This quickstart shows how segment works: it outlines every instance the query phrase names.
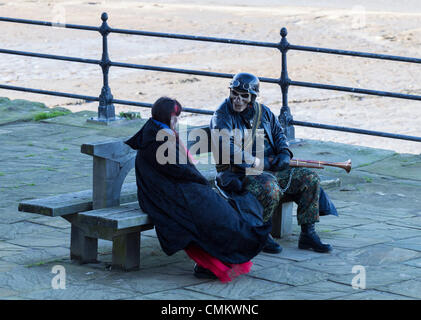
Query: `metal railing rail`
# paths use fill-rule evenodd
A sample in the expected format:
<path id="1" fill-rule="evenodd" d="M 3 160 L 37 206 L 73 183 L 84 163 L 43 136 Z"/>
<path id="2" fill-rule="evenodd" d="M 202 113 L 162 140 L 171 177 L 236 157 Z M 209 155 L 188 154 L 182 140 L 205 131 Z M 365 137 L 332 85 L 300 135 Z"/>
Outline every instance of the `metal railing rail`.
<path id="1" fill-rule="evenodd" d="M 115 120 L 115 113 L 114 104 L 118 104 L 149 108 L 153 105 L 148 103 L 116 99 L 112 96 L 108 81 L 109 67 L 116 67 L 185 74 L 231 79 L 234 74 L 176 68 L 136 64 L 111 61 L 108 54 L 108 34 L 113 33 L 153 37 L 199 41 L 269 48 L 278 49 L 281 53 L 281 74 L 279 79 L 259 77 L 260 81 L 279 85 L 282 93 L 282 107 L 280 112 L 279 119 L 288 139 L 295 139 L 294 125 L 369 135 L 412 141 L 421 142 L 421 137 L 375 131 L 293 120 L 288 103 L 288 92 L 289 86 L 296 86 L 328 90 L 332 90 L 355 93 L 421 101 L 421 96 L 408 94 L 332 85 L 291 80 L 288 75 L 287 64 L 287 52 L 291 50 L 332 54 L 386 60 L 410 63 L 421 64 L 421 59 L 416 58 L 343 50 L 304 46 L 290 44 L 287 40 L 287 28 L 280 29 L 281 41 L 277 43 L 199 36 L 112 28 L 107 24 L 108 16 L 105 12 L 101 16 L 102 22 L 100 27 L 70 24 L 57 24 L 52 22 L 0 17 L 0 21 L 7 22 L 66 28 L 99 32 L 102 36 L 102 56 L 100 60 L 39 53 L 4 49 L 0 49 L 0 53 L 64 61 L 99 65 L 102 69 L 103 75 L 103 85 L 100 97 L 22 87 L 0 84 L 0 89 L 12 90 L 72 98 L 88 101 L 99 101 L 98 114 L 98 121 L 110 121 Z M 188 112 L 212 115 L 214 111 L 194 108 L 183 108 L 184 111 Z"/>

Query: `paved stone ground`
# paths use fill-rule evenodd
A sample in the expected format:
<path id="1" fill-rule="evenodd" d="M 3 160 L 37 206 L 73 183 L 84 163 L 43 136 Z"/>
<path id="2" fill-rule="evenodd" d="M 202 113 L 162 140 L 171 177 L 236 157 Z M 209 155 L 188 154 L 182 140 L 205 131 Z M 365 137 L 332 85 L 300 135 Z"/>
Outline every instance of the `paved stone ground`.
<path id="1" fill-rule="evenodd" d="M 338 208 L 340 217 L 322 217 L 317 229 L 322 239 L 334 246 L 332 254 L 322 254 L 297 249 L 299 229 L 295 222 L 293 235 L 278 241 L 284 248 L 282 253 L 274 255 L 262 253 L 254 258 L 252 271 L 225 285 L 217 281 L 195 279 L 192 273 L 193 263 L 183 251 L 168 257 L 161 250 L 154 230 L 142 233 L 141 258 L 141 270 L 133 272 L 110 270 L 111 254 L 111 242 L 99 240 L 99 263 L 82 265 L 72 262 L 69 258 L 70 226 L 64 219 L 41 216 L 17 211 L 18 203 L 23 200 L 89 189 L 92 183 L 92 158 L 80 153 L 80 145 L 85 142 L 99 141 L 111 137 L 124 137 L 135 133 L 143 122 L 138 120 L 126 125 L 104 126 L 86 123 L 92 113 L 82 112 L 42 121 L 28 121 L 35 113 L 47 110 L 41 104 L 29 108 L 26 102 L 3 99 L 0 103 L 0 281 L 0 299 L 213 299 L 421 299 L 421 155 L 395 154 L 391 151 L 316 141 L 303 141 L 292 146 L 296 158 L 343 161 L 349 158 L 353 160 L 353 168 L 350 174 L 335 168 L 318 171 L 329 194 Z M 52 269 L 56 264 L 64 266 L 66 273 L 66 289 L 52 289 Z M 352 285 L 354 277 L 365 275 L 365 289 L 355 289 Z M 126 181 L 135 181 L 133 171 Z M 353 283 L 364 285 L 363 280 Z"/>

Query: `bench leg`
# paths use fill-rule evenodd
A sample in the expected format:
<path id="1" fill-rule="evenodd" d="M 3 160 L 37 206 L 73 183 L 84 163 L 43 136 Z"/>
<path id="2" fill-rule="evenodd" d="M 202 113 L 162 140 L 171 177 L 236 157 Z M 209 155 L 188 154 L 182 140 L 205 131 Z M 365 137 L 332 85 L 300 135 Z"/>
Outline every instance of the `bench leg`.
<path id="1" fill-rule="evenodd" d="M 71 259 L 80 261 L 80 263 L 96 263 L 97 261 L 98 243 L 98 239 L 89 237 L 86 236 L 83 230 L 72 224 L 71 229 L 71 244 L 70 251 Z"/>
<path id="2" fill-rule="evenodd" d="M 131 233 L 122 235 L 113 238 L 112 258 L 112 268 L 121 269 L 126 271 L 135 270 L 139 269 L 140 265 L 140 232 Z"/>
<path id="3" fill-rule="evenodd" d="M 281 238 L 288 235 L 292 234 L 292 220 L 293 202 L 280 203 L 281 210 L 276 210 L 272 217 L 272 230 L 271 235 L 276 238 Z"/>

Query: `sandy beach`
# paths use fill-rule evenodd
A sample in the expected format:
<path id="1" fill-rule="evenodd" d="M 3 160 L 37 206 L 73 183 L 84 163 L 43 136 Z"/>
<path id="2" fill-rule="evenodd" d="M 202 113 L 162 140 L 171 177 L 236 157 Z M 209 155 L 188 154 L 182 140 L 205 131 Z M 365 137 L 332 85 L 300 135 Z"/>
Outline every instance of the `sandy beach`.
<path id="1" fill-rule="evenodd" d="M 304 1 L 289 2 L 272 0 L 254 1 L 191 0 L 143 1 L 96 0 L 66 1 L 26 0 L 0 1 L 0 16 L 96 26 L 101 24 L 101 12 L 108 12 L 110 26 L 120 28 L 272 42 L 280 42 L 280 28 L 288 28 L 288 41 L 293 44 L 378 53 L 421 58 L 421 4 L 416 1 L 367 1 L 360 3 L 353 1 Z M 228 73 L 250 72 L 262 77 L 278 78 L 280 74 L 280 52 L 275 49 L 126 35 L 110 34 L 109 39 L 109 54 L 112 61 Z M 312 122 L 396 133 L 421 137 L 421 101 L 406 100 L 298 87 L 289 87 L 289 104 L 295 120 Z M 290 51 L 288 55 L 288 76 L 293 80 L 421 95 L 421 66 L 417 64 L 302 52 Z M 228 79 L 118 68 L 110 68 L 110 85 L 114 98 L 151 103 L 164 94 L 176 98 L 186 107 L 215 110 L 227 95 Z M 95 96 L 99 96 L 102 86 L 102 72 L 98 66 L 4 54 L 0 54 L 0 83 L 10 85 Z M 0 34 L 1 48 L 96 59 L 101 59 L 101 37 L 97 32 L 0 22 L 2 29 Z M 398 152 L 421 154 L 421 143 L 301 127 L 296 126 L 296 137 L 315 139 L 388 149 Z M 43 102 L 49 107 L 61 106 L 74 111 L 86 110 L 97 111 L 97 104 L 71 99 L 6 90 L 0 90 L 0 96 Z M 263 83 L 259 100 L 278 114 L 281 106 L 281 92 L 278 85 Z M 182 121 L 191 124 L 207 124 L 210 117 L 184 113 Z M 148 117 L 151 110 L 119 105 L 115 105 L 117 111 L 141 111 L 143 117 Z"/>

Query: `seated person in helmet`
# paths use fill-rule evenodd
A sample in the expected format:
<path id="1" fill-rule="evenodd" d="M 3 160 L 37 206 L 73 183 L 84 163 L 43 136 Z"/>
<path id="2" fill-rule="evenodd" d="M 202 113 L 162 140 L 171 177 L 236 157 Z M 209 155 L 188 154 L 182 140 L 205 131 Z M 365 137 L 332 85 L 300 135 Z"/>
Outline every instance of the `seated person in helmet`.
<path id="1" fill-rule="evenodd" d="M 257 103 L 256 98 L 259 93 L 259 79 L 251 73 L 237 73 L 231 81 L 229 95 L 214 113 L 210 123 L 211 130 L 229 133 L 230 137 L 224 140 L 223 135 L 212 135 L 213 150 L 219 151 L 215 157 L 217 173 L 217 183 L 222 190 L 235 193 L 247 191 L 254 195 L 264 208 L 263 221 L 269 221 L 281 202 L 294 201 L 297 205 L 297 222 L 302 227 L 298 245 L 299 249 L 312 249 L 318 252 L 331 252 L 331 245 L 322 243 L 315 230 L 315 223 L 319 221 L 319 215 L 330 214 L 337 215 L 336 209 L 320 185 L 320 178 L 316 173 L 307 168 L 293 168 L 288 165 L 293 155 L 290 149 L 282 128 L 277 118 L 267 106 Z M 234 132 L 243 132 L 244 146 L 247 135 L 256 138 L 258 130 L 264 135 L 259 146 L 258 139 L 254 139 L 254 144 L 250 152 L 236 142 Z M 262 251 L 272 253 L 279 253 L 283 249 L 270 237 Z M 229 140 L 229 165 L 221 157 L 224 146 Z M 262 168 L 258 173 L 248 174 L 252 168 Z M 258 155 L 258 148 L 264 151 Z"/>

